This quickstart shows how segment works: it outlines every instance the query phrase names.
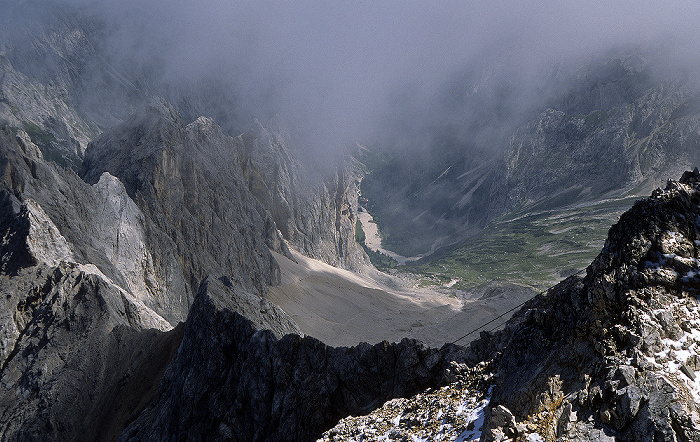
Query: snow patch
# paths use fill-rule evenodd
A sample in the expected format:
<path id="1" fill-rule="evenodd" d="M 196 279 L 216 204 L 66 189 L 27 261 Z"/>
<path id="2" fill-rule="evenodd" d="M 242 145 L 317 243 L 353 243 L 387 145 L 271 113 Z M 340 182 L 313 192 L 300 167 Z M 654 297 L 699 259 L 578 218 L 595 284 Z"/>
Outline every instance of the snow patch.
<path id="1" fill-rule="evenodd" d="M 493 386 L 491 385 L 485 398 L 477 403 L 474 398 L 470 398 L 466 401 L 460 404 L 457 414 L 467 414 L 466 423 L 467 428 L 473 428 L 463 431 L 456 440 L 456 442 L 464 442 L 479 441 L 481 438 L 485 417 L 485 411 L 490 402 Z"/>
<path id="2" fill-rule="evenodd" d="M 666 376 L 668 380 L 672 379 L 685 385 L 688 391 L 692 396 L 695 402 L 700 402 L 700 374 L 692 370 L 687 364 L 688 360 L 692 357 L 698 354 L 698 346 L 700 342 L 700 307 L 696 304 L 691 307 L 681 302 L 676 302 L 669 305 L 668 309 L 673 312 L 681 310 L 684 310 L 687 315 L 687 321 L 692 327 L 676 340 L 666 338 L 661 340 L 662 349 L 654 354 L 656 358 L 646 358 L 652 362 L 658 367 L 658 361 L 662 361 L 662 371 Z"/>

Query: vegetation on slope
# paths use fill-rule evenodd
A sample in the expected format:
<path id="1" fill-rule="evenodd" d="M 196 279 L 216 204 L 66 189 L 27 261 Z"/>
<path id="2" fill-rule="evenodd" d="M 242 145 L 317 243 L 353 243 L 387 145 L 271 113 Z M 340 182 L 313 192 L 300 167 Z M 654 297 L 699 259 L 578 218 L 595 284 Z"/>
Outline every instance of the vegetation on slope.
<path id="1" fill-rule="evenodd" d="M 538 288 L 544 288 L 584 268 L 601 250 L 607 229 L 615 222 L 621 213 L 632 205 L 635 196 L 617 199 L 606 200 L 588 205 L 574 206 L 559 210 L 523 211 L 504 216 L 489 224 L 481 233 L 415 263 L 409 263 L 404 269 L 424 276 L 426 280 L 441 283 L 457 280 L 453 287 L 465 289 L 497 280 L 529 285 Z"/>

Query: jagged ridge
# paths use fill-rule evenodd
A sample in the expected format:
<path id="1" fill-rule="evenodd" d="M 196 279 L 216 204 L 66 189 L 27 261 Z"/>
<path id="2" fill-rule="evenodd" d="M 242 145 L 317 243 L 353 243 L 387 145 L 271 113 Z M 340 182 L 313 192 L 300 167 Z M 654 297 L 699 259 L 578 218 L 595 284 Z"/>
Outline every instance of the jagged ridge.
<path id="1" fill-rule="evenodd" d="M 585 277 L 573 276 L 527 303 L 507 324 L 504 330 L 493 334 L 484 333 L 480 339 L 471 344 L 472 352 L 466 364 L 478 367 L 485 380 L 475 391 L 456 384 L 446 386 L 447 390 L 466 397 L 460 404 L 465 407 L 486 396 L 490 401 L 484 409 L 483 440 L 631 440 L 700 441 L 700 378 L 696 374 L 700 367 L 700 307 L 697 297 L 700 291 L 698 251 L 700 236 L 700 172 L 685 173 L 680 182 L 670 181 L 665 190 L 656 190 L 650 198 L 639 201 L 611 228 L 604 249 L 588 269 Z M 478 413 L 450 433 L 429 432 L 430 425 L 447 412 L 428 405 L 417 411 L 415 403 L 410 401 L 389 416 L 382 409 L 367 417 L 338 424 L 329 440 L 345 440 L 362 436 L 366 441 L 389 435 L 392 441 L 411 435 L 432 438 L 480 436 L 473 426 Z M 371 430 L 385 419 L 396 419 L 397 424 L 380 433 Z M 402 415 L 421 415 L 424 423 L 417 426 Z"/>

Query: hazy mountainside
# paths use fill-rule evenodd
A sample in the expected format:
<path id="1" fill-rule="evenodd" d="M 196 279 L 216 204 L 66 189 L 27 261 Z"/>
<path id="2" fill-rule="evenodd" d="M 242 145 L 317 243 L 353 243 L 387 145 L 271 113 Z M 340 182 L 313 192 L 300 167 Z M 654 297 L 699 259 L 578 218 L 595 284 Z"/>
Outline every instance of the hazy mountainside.
<path id="1" fill-rule="evenodd" d="M 94 438 L 113 437 L 149 403 L 158 381 L 180 341 L 183 329 L 172 327 L 192 315 L 190 307 L 196 297 L 206 297 L 228 312 L 239 312 L 254 328 L 273 330 L 278 336 L 301 331 L 283 311 L 264 299 L 268 286 L 279 282 L 279 269 L 270 251 L 290 253 L 266 205 L 293 231 L 292 244 L 298 243 L 308 253 L 351 268 L 363 268 L 367 256 L 354 244 L 354 212 L 349 209 L 354 181 L 346 182 L 342 175 L 315 189 L 293 174 L 278 172 L 282 167 L 295 167 L 291 158 L 280 160 L 272 171 L 256 169 L 271 164 L 254 157 L 263 153 L 281 155 L 267 138 L 227 137 L 210 119 L 200 118 L 187 126 L 169 105 L 155 103 L 92 142 L 86 152 L 80 176 L 47 160 L 24 130 L 4 126 L 0 146 L 2 157 L 2 276 L 3 297 L 2 334 L 2 435 L 7 440 L 44 439 L 50 435 L 59 441 L 87 434 Z M 301 185 L 297 189 L 274 180 L 290 177 Z M 315 219 L 313 210 L 330 214 Z M 330 406 L 332 417 L 344 413 Z M 94 400 L 78 399 L 92 393 Z M 329 425 L 326 417 L 316 425 Z M 343 405 L 354 411 L 358 405 Z"/>
<path id="2" fill-rule="evenodd" d="M 700 306 L 698 302 L 698 238 L 700 234 L 700 175 L 696 170 L 634 205 L 610 231 L 604 249 L 588 268 L 585 277 L 573 276 L 527 303 L 507 324 L 504 330 L 493 334 L 483 333 L 480 339 L 473 342 L 464 366 L 455 366 L 456 378 L 448 386 L 407 399 L 392 401 L 369 416 L 344 420 L 324 436 L 324 440 L 401 440 L 412 437 L 422 439 L 492 440 L 637 440 L 700 441 L 700 351 Z"/>
<path id="3" fill-rule="evenodd" d="M 161 83 L 160 59 L 131 59 L 120 53 L 112 54 L 109 37 L 114 30 L 89 10 L 58 3 L 29 1 L 2 3 L 5 13 L 0 21 L 8 25 L 0 28 L 0 121 L 25 130 L 47 160 L 88 173 L 81 164 L 89 141 L 101 133 L 121 123 L 137 124 L 131 115 L 147 103 L 161 103 L 165 96 L 172 104 L 167 105 L 178 118 L 196 120 L 201 114 L 215 117 L 219 138 L 233 135 L 237 142 L 235 159 L 244 173 L 245 185 L 272 215 L 285 237 L 303 253 L 341 267 L 361 270 L 368 261 L 363 251 L 354 241 L 357 184 L 361 175 L 360 165 L 349 159 L 328 166 L 322 171 L 311 171 L 303 166 L 280 129 L 265 128 L 256 120 L 252 123 L 237 114 L 241 112 L 233 92 L 225 92 L 228 86 L 210 78 L 177 87 Z M 96 183 L 100 172 L 93 171 L 90 180 Z"/>
<path id="4" fill-rule="evenodd" d="M 657 80 L 640 55 L 607 59 L 593 71 L 585 74 L 561 102 L 545 110 L 534 120 L 517 131 L 512 137 L 506 161 L 509 196 L 512 205 L 527 204 L 549 198 L 558 204 L 590 200 L 610 192 L 624 192 L 636 186 L 654 183 L 679 174 L 692 160 L 700 142 L 698 131 L 700 124 L 697 103 L 697 91 L 682 79 Z"/>
<path id="5" fill-rule="evenodd" d="M 700 309 L 697 298 L 700 272 L 700 173 L 689 173 L 636 205 L 611 229 L 605 246 L 583 277 L 572 276 L 546 294 L 529 301 L 499 333 L 485 333 L 467 349 L 450 344 L 436 350 L 413 340 L 335 348 L 303 333 L 290 315 L 267 298 L 281 279 L 281 264 L 303 268 L 302 255 L 358 272 L 368 269 L 368 257 L 355 240 L 360 180 L 370 166 L 361 188 L 392 246 L 407 254 L 469 238 L 426 263 L 443 269 L 439 277 L 492 280 L 495 257 L 508 256 L 505 278 L 531 270 L 530 284 L 542 278 L 567 276 L 601 245 L 603 226 L 639 191 L 692 159 L 700 143 L 697 93 L 683 80 L 658 81 L 640 56 L 614 55 L 583 69 L 554 78 L 555 97 L 513 124 L 514 113 L 501 106 L 514 97 L 506 88 L 494 104 L 468 84 L 444 106 L 457 111 L 469 106 L 472 120 L 438 123 L 427 137 L 430 148 L 413 156 L 359 149 L 319 172 L 306 165 L 286 130 L 241 117 L 235 93 L 221 94 L 227 83 L 162 84 L 158 58 L 112 64 L 106 24 L 77 8 L 52 2 L 0 0 L 0 97 L 0 440 L 314 440 L 344 417 L 376 411 L 368 418 L 348 419 L 322 437 L 330 440 L 445 437 L 483 434 L 485 440 L 567 437 L 574 440 L 700 440 Z M 497 283 L 477 289 L 478 300 L 452 298 L 463 308 L 442 322 L 452 333 L 481 318 L 492 317 L 531 294 L 531 288 Z M 307 263 L 306 274 L 288 275 L 290 291 L 318 303 L 322 313 L 344 301 L 345 312 L 359 311 L 357 297 L 342 298 L 338 271 Z M 378 323 L 404 305 L 427 316 L 429 304 L 441 315 L 453 304 L 415 303 L 406 296 L 391 305 L 374 285 L 363 294 Z M 464 273 L 447 276 L 449 260 Z M 425 324 L 410 321 L 405 330 L 420 330 Z M 368 319 L 358 314 L 344 322 L 356 324 Z M 325 300 L 320 284 L 337 297 Z"/>
<path id="6" fill-rule="evenodd" d="M 145 104 L 157 97 L 165 97 L 190 121 L 202 115 L 212 116 L 230 134 L 239 135 L 253 120 L 249 115 L 243 116 L 229 84 L 223 84 L 212 78 L 178 84 L 164 84 L 163 60 L 158 56 L 144 58 L 137 43 L 127 49 L 115 46 L 115 35 L 121 30 L 89 6 L 60 1 L 20 0 L 3 0 L 0 4 L 3 13 L 0 17 L 0 120 L 26 130 L 48 159 L 77 170 L 89 142 L 104 130 L 122 123 Z"/>
<path id="7" fill-rule="evenodd" d="M 646 190 L 688 167 L 700 141 L 696 90 L 687 78 L 663 79 L 655 73 L 645 53 L 613 53 L 569 73 L 559 73 L 552 79 L 550 88 L 559 92 L 543 91 L 555 96 L 533 112 L 524 114 L 522 123 L 501 135 L 503 128 L 487 124 L 495 134 L 484 143 L 480 138 L 452 139 L 441 135 L 443 128 L 438 128 L 425 153 L 410 157 L 397 157 L 390 154 L 375 154 L 370 172 L 362 182 L 362 192 L 386 237 L 386 247 L 408 256 L 422 253 L 478 232 L 492 219 L 516 210 L 553 209 Z M 421 232 L 421 239 L 414 239 Z"/>
<path id="8" fill-rule="evenodd" d="M 53 2 L 39 2 L 28 0 L 20 2 L 2 1 L 3 14 L 0 18 L 0 119 L 26 130 L 41 149 L 46 158 L 77 169 L 89 141 L 101 132 L 101 128 L 113 126 L 132 112 L 148 93 L 148 87 L 138 80 L 140 74 L 135 70 L 126 75 L 112 65 L 105 41 L 106 25 L 83 11 Z"/>
<path id="9" fill-rule="evenodd" d="M 2 130 L 3 209 L 0 284 L 3 288 L 0 431 L 4 440 L 114 439 L 132 421 L 124 439 L 178 438 L 185 434 L 242 440 L 295 440 L 312 438 L 344 415 L 368 411 L 388 398 L 415 392 L 441 381 L 445 366 L 458 349 L 450 346 L 437 356 L 414 341 L 333 349 L 314 339 L 294 337 L 300 331 L 284 312 L 264 299 L 266 285 L 275 283 L 276 267 L 267 245 L 283 250 L 273 221 L 248 190 L 235 157 L 240 141 L 224 136 L 205 118 L 185 126 L 167 106 L 153 107 L 95 141 L 87 151 L 82 175 L 98 182 L 87 184 L 73 172 L 47 162 L 22 130 Z M 174 323 L 187 316 L 186 325 L 174 328 L 164 318 Z M 103 168 L 123 177 L 125 185 Z M 182 407 L 195 401 L 198 407 Z"/>
<path id="10" fill-rule="evenodd" d="M 282 235 L 288 242 L 305 255 L 339 267 L 359 271 L 370 264 L 364 251 L 355 241 L 355 228 L 358 210 L 358 186 L 363 174 L 363 166 L 348 156 L 323 180 L 314 178 L 315 174 L 303 166 L 291 148 L 287 146 L 282 131 L 266 129 L 257 120 L 252 128 L 237 138 L 243 153 L 239 160 L 247 185 L 251 192 L 270 213 Z"/>
<path id="11" fill-rule="evenodd" d="M 170 107 L 164 105 L 150 107 L 118 128 L 99 137 L 87 150 L 81 174 L 88 183 L 96 183 L 105 172 L 117 177 L 124 185 L 127 193 L 145 215 L 145 240 L 149 249 L 156 247 L 172 250 L 181 269 L 176 273 L 168 262 L 154 262 L 155 273 L 163 275 L 181 274 L 186 284 L 177 287 L 161 284 L 164 293 L 178 293 L 186 306 L 179 319 L 183 319 L 202 279 L 210 274 L 230 277 L 236 284 L 263 294 L 265 285 L 277 281 L 276 267 L 268 248 L 281 248 L 273 222 L 248 191 L 237 163 L 237 152 L 231 138 L 224 135 L 210 120 L 202 118 L 186 126 Z M 169 255 L 159 251 L 154 254 L 158 260 Z"/>

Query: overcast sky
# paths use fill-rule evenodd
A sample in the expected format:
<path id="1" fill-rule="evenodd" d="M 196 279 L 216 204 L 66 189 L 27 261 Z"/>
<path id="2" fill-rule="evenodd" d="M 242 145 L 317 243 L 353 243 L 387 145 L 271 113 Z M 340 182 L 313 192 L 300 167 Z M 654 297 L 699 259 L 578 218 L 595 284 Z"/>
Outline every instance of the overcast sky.
<path id="1" fill-rule="evenodd" d="M 358 139 L 376 129 L 376 123 L 392 112 L 397 96 L 409 96 L 415 118 L 435 107 L 426 106 L 458 72 L 469 71 L 483 85 L 496 79 L 514 84 L 523 98 L 536 92 L 527 90 L 553 62 L 568 63 L 617 46 L 655 45 L 680 61 L 698 59 L 700 1 L 663 1 L 531 1 L 339 1 L 121 0 L 71 0 L 97 10 L 110 23 L 112 52 L 137 59 L 163 61 L 165 78 L 173 84 L 214 74 L 236 85 L 241 101 L 279 115 L 287 124 L 303 129 L 308 142 L 329 147 Z"/>

